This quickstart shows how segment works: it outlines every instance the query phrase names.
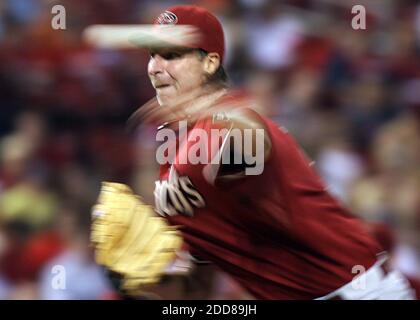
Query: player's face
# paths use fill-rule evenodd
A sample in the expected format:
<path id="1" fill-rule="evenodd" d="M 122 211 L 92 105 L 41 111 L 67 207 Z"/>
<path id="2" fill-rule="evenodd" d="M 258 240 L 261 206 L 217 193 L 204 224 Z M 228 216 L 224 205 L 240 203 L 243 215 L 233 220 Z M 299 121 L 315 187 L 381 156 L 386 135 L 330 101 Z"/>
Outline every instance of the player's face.
<path id="1" fill-rule="evenodd" d="M 204 71 L 204 63 L 198 52 L 192 50 L 182 49 L 159 49 L 150 51 L 150 59 L 148 65 L 148 74 L 152 84 L 156 91 L 157 98 L 160 105 L 165 105 L 169 103 L 174 102 L 184 94 L 189 93 L 201 86 L 205 80 Z"/>

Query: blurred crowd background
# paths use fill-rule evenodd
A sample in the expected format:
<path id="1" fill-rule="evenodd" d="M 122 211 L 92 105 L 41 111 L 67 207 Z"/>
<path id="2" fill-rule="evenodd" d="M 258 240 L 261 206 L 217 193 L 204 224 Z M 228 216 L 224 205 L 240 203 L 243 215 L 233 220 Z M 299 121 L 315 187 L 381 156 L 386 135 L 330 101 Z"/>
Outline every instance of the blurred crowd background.
<path id="1" fill-rule="evenodd" d="M 375 224 L 375 232 L 392 254 L 392 264 L 411 277 L 420 277 L 420 2 L 404 0 L 360 0 L 367 10 L 366 30 L 353 30 L 351 8 L 355 0 L 214 0 L 210 1 L 78 0 L 0 0 L 0 299 L 114 299 L 109 283 L 94 261 L 89 243 L 90 208 L 95 201 L 103 179 L 128 183 L 150 203 L 157 173 L 154 158 L 154 132 L 146 127 L 134 134 L 126 132 L 125 125 L 129 115 L 155 94 L 146 74 L 148 53 L 140 50 L 100 50 L 87 47 L 80 39 L 85 26 L 98 23 L 110 24 L 149 23 L 167 6 L 180 3 L 194 3 L 208 8 L 222 20 L 226 34 L 227 50 L 226 68 L 234 86 L 254 95 L 260 111 L 289 129 L 312 159 L 333 193 L 356 214 Z M 237 285 L 221 273 L 215 273 L 212 292 L 199 292 L 194 283 L 186 283 L 199 297 L 226 299 L 248 297 Z M 66 8 L 66 31 L 51 28 L 52 8 L 57 3 Z M 66 274 L 66 290 L 54 290 L 51 285 L 57 265 L 64 266 Z"/>

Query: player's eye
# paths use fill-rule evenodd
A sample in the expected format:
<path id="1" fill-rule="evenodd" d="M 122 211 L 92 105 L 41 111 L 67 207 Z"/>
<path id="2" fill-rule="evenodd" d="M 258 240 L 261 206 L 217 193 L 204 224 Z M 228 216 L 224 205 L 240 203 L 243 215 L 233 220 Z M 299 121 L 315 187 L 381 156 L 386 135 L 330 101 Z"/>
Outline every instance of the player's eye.
<path id="1" fill-rule="evenodd" d="M 177 59 L 183 56 L 182 55 L 182 54 L 178 52 L 166 52 L 168 53 L 163 53 L 161 56 L 166 60 L 172 60 Z"/>

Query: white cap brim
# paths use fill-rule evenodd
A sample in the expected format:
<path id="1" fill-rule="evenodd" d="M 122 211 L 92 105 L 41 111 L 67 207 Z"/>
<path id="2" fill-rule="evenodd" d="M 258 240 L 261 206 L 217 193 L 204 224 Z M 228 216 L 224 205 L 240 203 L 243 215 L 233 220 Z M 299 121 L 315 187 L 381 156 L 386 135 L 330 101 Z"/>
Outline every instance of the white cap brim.
<path id="1" fill-rule="evenodd" d="M 118 49 L 133 48 L 179 47 L 194 47 L 200 42 L 200 32 L 194 26 L 184 25 L 92 25 L 85 29 L 82 36 L 84 41 L 90 45 L 100 48 Z"/>

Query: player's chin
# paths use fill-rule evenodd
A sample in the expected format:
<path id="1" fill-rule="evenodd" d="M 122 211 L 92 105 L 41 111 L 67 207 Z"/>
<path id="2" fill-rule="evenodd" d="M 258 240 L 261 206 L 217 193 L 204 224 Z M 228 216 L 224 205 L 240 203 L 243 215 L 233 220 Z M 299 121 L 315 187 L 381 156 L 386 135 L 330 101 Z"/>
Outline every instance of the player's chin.
<path id="1" fill-rule="evenodd" d="M 166 88 L 158 89 L 156 91 L 156 96 L 158 101 L 161 106 L 165 106 L 171 104 L 169 103 L 173 103 L 176 99 L 178 95 L 175 89 L 171 87 L 164 87 Z"/>

